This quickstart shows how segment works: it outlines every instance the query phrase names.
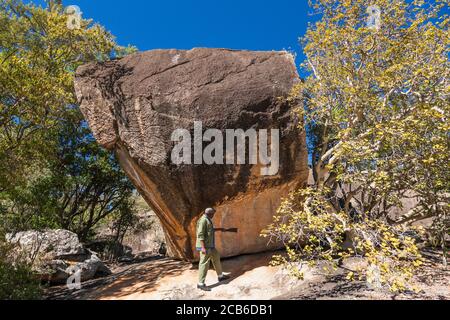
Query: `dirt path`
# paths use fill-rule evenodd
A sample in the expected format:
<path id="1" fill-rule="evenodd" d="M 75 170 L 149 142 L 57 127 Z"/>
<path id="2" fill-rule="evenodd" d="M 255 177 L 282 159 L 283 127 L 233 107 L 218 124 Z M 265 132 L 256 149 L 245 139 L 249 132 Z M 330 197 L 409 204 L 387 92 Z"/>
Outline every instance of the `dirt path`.
<path id="1" fill-rule="evenodd" d="M 213 270 L 208 273 L 207 283 L 213 291 L 203 292 L 196 289 L 197 275 L 197 269 L 190 264 L 163 258 L 152 258 L 115 268 L 113 276 L 84 283 L 82 291 L 70 292 L 63 288 L 54 288 L 48 291 L 48 299 L 82 299 L 105 300 L 183 300 L 219 299 L 249 300 L 292 299 L 299 300 L 320 299 L 450 299 L 450 271 L 439 264 L 432 256 L 416 279 L 416 283 L 423 290 L 420 294 L 410 293 L 395 295 L 388 292 L 369 290 L 365 282 L 347 283 L 344 270 L 339 270 L 331 276 L 322 274 L 316 270 L 306 269 L 304 281 L 294 279 L 280 268 L 269 266 L 272 253 L 264 253 L 259 255 L 244 256 L 223 261 L 224 269 L 233 276 L 230 280 L 221 284 L 217 284 L 217 278 Z"/>

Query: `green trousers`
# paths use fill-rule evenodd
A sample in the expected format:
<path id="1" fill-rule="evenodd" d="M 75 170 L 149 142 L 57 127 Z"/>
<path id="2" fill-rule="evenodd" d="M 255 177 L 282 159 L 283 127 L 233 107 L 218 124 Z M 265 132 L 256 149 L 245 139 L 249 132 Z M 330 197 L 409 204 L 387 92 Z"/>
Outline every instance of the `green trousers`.
<path id="1" fill-rule="evenodd" d="M 200 252 L 199 275 L 199 281 L 200 285 L 205 283 L 207 274 L 210 267 L 211 262 L 212 263 L 214 268 L 218 275 L 218 276 L 222 275 L 223 272 L 221 262 L 221 258 L 219 252 L 215 249 L 208 249 L 206 254 L 204 254 Z"/>

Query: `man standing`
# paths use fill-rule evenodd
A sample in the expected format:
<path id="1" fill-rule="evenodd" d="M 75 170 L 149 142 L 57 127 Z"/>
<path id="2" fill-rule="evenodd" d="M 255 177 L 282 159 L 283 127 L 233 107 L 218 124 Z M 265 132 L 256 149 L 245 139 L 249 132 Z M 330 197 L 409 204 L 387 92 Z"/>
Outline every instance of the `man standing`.
<path id="1" fill-rule="evenodd" d="M 219 282 L 229 279 L 229 276 L 223 274 L 220 255 L 215 246 L 215 231 L 231 231 L 233 230 L 215 229 L 212 220 L 217 210 L 211 208 L 205 209 L 205 214 L 200 218 L 197 224 L 197 241 L 196 245 L 197 249 L 200 253 L 199 274 L 199 278 L 198 289 L 209 291 L 205 283 L 207 274 L 211 263 L 212 263 L 214 268 L 217 273 Z"/>

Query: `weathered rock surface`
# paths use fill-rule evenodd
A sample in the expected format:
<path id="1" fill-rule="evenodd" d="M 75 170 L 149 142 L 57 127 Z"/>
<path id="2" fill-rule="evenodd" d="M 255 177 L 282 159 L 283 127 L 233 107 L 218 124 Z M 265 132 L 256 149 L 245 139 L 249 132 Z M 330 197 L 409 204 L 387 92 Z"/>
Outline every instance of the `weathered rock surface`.
<path id="1" fill-rule="evenodd" d="M 40 253 L 45 256 L 48 260 L 61 260 L 68 259 L 79 256 L 84 256 L 86 252 L 75 233 L 65 230 L 50 230 L 42 232 L 32 230 L 30 231 L 20 232 L 14 235 L 7 235 L 7 241 L 19 245 L 22 250 L 32 253 Z"/>
<path id="2" fill-rule="evenodd" d="M 278 244 L 267 245 L 267 241 L 260 237 L 260 231 L 270 223 L 282 198 L 291 190 L 306 183 L 308 177 L 306 139 L 298 119 L 292 113 L 292 106 L 282 98 L 288 95 L 292 87 L 299 79 L 292 56 L 286 52 L 256 52 L 219 49 L 194 49 L 189 51 L 171 50 L 158 50 L 134 54 L 119 60 L 82 66 L 77 71 L 75 86 L 82 110 L 99 143 L 105 147 L 116 152 L 122 167 L 162 222 L 170 253 L 174 257 L 195 261 L 195 224 L 205 208 L 213 206 L 218 209 L 215 222 L 217 227 L 238 228 L 238 233 L 217 233 L 217 246 L 225 257 L 274 249 Z M 195 121 L 201 121 L 204 129 L 218 129 L 223 132 L 227 129 L 280 129 L 280 170 L 276 176 L 261 176 L 261 165 L 174 165 L 171 161 L 171 154 L 174 147 L 171 136 L 175 129 L 187 129 L 192 133 Z"/>
<path id="3" fill-rule="evenodd" d="M 33 269 L 39 274 L 42 280 L 54 284 L 65 284 L 68 278 L 72 275 L 78 272 L 80 276 L 80 281 L 86 281 L 98 276 L 103 276 L 111 274 L 110 270 L 106 266 L 97 256 L 95 253 L 84 248 L 80 242 L 76 234 L 66 230 L 50 230 L 42 232 L 32 231 L 21 232 L 14 235 L 7 235 L 6 239 L 10 243 L 18 246 L 17 254 L 28 260 L 33 265 Z"/>

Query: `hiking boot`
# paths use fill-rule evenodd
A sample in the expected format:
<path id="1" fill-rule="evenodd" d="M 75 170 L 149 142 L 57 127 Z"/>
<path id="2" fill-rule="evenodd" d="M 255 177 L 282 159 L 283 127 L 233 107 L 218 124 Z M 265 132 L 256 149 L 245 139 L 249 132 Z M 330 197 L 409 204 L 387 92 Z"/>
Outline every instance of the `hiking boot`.
<path id="1" fill-rule="evenodd" d="M 218 278 L 219 283 L 220 282 L 223 282 L 230 279 L 230 276 L 226 275 L 222 275 L 222 276 Z"/>
<path id="2" fill-rule="evenodd" d="M 198 289 L 206 292 L 210 292 L 211 290 L 210 288 L 205 285 L 202 285 L 198 284 L 197 287 Z"/>

